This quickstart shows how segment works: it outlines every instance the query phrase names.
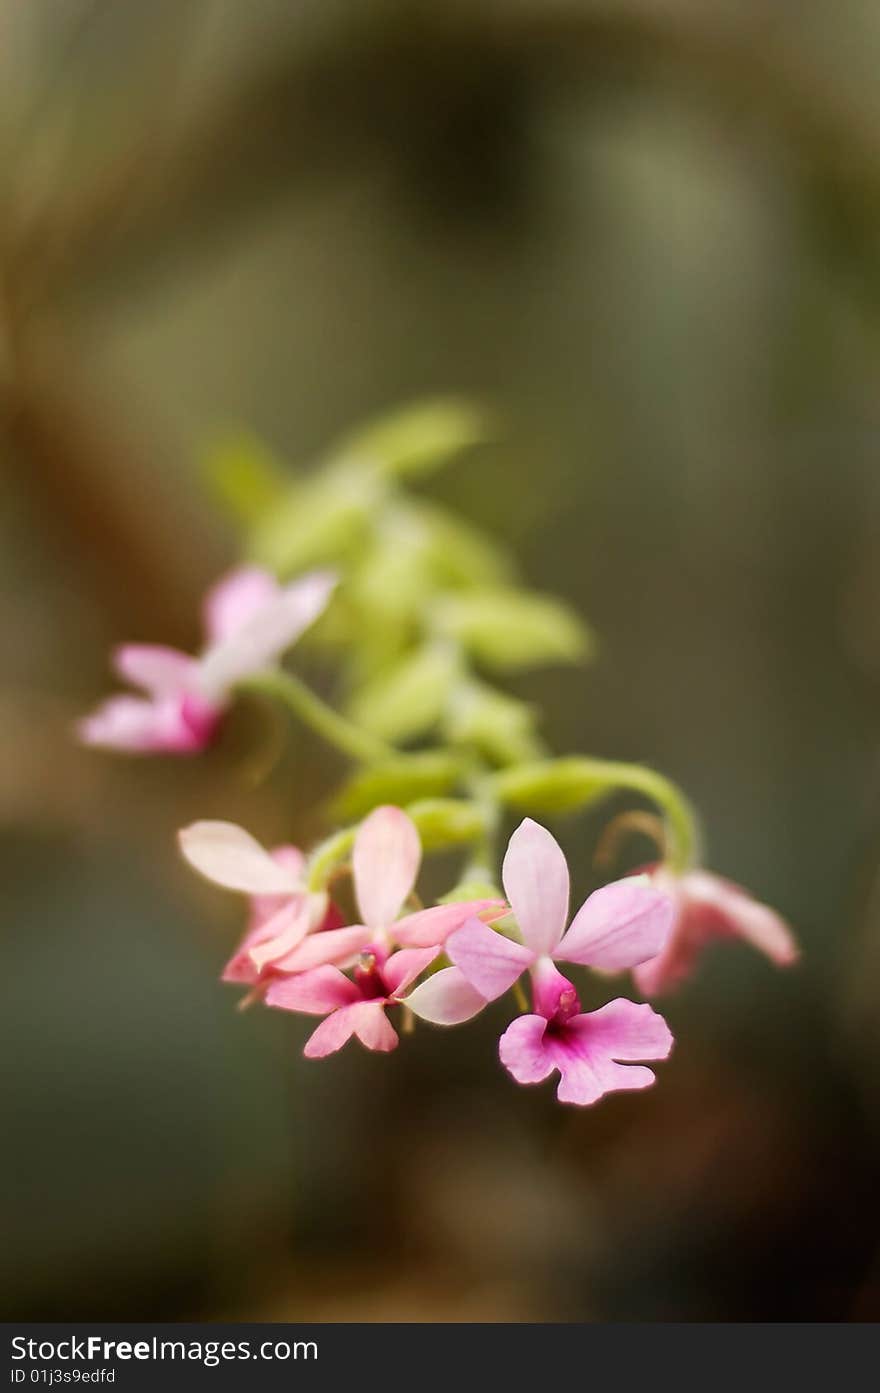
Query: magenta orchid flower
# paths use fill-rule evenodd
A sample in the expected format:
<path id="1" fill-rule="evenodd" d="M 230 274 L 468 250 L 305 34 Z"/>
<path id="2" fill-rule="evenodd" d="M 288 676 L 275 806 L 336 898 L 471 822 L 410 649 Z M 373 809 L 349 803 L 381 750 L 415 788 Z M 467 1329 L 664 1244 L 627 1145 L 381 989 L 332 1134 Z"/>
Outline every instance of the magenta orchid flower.
<path id="1" fill-rule="evenodd" d="M 204 749 L 213 742 L 236 683 L 271 666 L 324 611 L 337 580 L 331 573 L 317 570 L 284 587 L 269 573 L 257 567 L 244 567 L 231 572 L 208 593 L 203 607 L 207 644 L 199 657 L 158 645 L 128 644 L 116 649 L 112 659 L 116 674 L 145 694 L 141 696 L 124 694 L 109 698 L 79 723 L 78 732 L 83 743 L 133 753 L 193 754 Z"/>
<path id="2" fill-rule="evenodd" d="M 630 968 L 655 957 L 665 947 L 675 911 L 670 895 L 652 886 L 646 877 L 624 879 L 597 890 L 585 901 L 566 931 L 569 901 L 569 872 L 563 852 L 549 831 L 530 819 L 525 819 L 511 837 L 503 863 L 502 881 L 523 941 L 515 942 L 474 917 L 447 938 L 446 951 L 469 985 L 487 1002 L 495 999 L 511 988 L 525 970 L 542 979 L 554 962 L 569 962 L 612 972 Z"/>
<path id="3" fill-rule="evenodd" d="M 535 1013 L 522 1015 L 512 1022 L 499 1040 L 499 1059 L 517 1083 L 537 1084 L 558 1070 L 560 1077 L 556 1095 L 560 1102 L 587 1106 L 613 1091 L 644 1089 L 656 1080 L 651 1068 L 629 1062 L 666 1059 L 674 1041 L 665 1020 L 648 1005 L 617 998 L 594 1012 L 582 1013 L 575 989 L 546 956 L 541 958 L 532 973 Z"/>
<path id="4" fill-rule="evenodd" d="M 784 967 L 798 961 L 799 949 L 790 927 L 775 911 L 754 899 L 740 886 L 703 870 L 693 870 L 678 877 L 666 867 L 658 866 L 650 871 L 652 884 L 670 897 L 676 909 L 671 934 L 662 952 L 635 967 L 634 980 L 643 995 L 653 997 L 674 988 L 693 973 L 703 949 L 713 941 L 739 939 L 750 943 L 778 966 Z"/>
<path id="5" fill-rule="evenodd" d="M 224 970 L 223 980 L 253 985 L 263 984 L 278 973 L 304 970 L 321 964 L 353 961 L 367 940 L 367 930 L 341 927 L 342 919 L 326 892 L 309 892 L 304 881 L 305 859 L 296 847 L 284 847 L 271 854 L 242 828 L 225 822 L 201 821 L 179 832 L 179 843 L 185 859 L 206 879 L 225 888 L 249 895 L 252 913 L 246 935 Z"/>
<path id="6" fill-rule="evenodd" d="M 268 1006 L 326 1017 L 306 1042 L 304 1053 L 307 1058 L 320 1058 L 337 1051 L 353 1036 L 370 1050 L 388 1052 L 398 1045 L 398 1035 L 385 1013 L 387 1008 L 401 1003 L 407 989 L 415 979 L 442 951 L 436 947 L 403 949 L 389 955 L 381 946 L 362 955 L 352 977 L 348 977 L 336 967 L 326 966 L 300 974 L 276 978 L 269 986 L 265 998 Z"/>

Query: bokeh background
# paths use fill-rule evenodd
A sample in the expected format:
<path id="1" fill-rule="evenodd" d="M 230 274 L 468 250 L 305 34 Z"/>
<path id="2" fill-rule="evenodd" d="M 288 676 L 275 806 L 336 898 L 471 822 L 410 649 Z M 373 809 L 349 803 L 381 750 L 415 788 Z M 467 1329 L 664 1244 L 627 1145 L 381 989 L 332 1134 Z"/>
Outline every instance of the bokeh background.
<path id="1" fill-rule="evenodd" d="M 880 1043 L 880 475 L 880 13 L 871 0 L 494 0 L 249 0 L 5 0 L 0 7 L 0 539 L 0 876 L 2 880 L 2 1304 L 9 1317 L 595 1320 L 859 1320 L 879 1317 Z M 679 1044 L 656 1089 L 579 1113 L 510 1083 L 494 1059 L 495 1019 L 443 1036 L 424 1029 L 390 1062 L 352 1049 L 319 1067 L 300 1060 L 301 1025 L 277 1012 L 238 1013 L 215 978 L 240 926 L 240 906 L 194 880 L 174 855 L 173 830 L 195 816 L 231 816 L 273 842 L 320 832 L 315 808 L 339 766 L 293 728 L 289 755 L 261 785 L 246 778 L 247 720 L 202 761 L 121 761 L 77 749 L 70 723 L 107 690 L 106 651 L 122 637 L 195 645 L 199 592 L 235 555 L 235 529 L 206 489 L 199 459 L 217 434 L 247 427 L 298 470 L 344 428 L 402 401 L 451 391 L 492 402 L 508 436 L 424 486 L 515 546 L 526 578 L 577 603 L 602 636 L 601 659 L 587 671 L 549 670 L 518 685 L 544 705 L 554 747 L 652 763 L 685 785 L 705 816 L 711 863 L 784 911 L 805 945 L 802 966 L 781 974 L 744 948 L 716 952 L 668 1010 Z M 596 824 L 582 817 L 559 828 L 587 883 Z"/>

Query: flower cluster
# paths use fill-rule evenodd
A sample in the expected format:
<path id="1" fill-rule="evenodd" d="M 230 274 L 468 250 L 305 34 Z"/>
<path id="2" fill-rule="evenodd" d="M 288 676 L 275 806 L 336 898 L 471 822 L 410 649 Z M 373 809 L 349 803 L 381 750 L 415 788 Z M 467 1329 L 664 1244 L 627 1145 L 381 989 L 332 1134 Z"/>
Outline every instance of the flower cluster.
<path id="1" fill-rule="evenodd" d="M 648 1003 L 618 996 L 596 1010 L 582 1011 L 580 993 L 590 984 L 591 997 L 609 974 L 629 973 L 635 994 L 654 999 L 692 976 L 706 947 L 717 940 L 745 940 L 780 967 L 795 962 L 798 947 L 786 922 L 743 890 L 700 867 L 697 819 L 686 798 L 667 777 L 641 766 L 576 755 L 548 756 L 533 707 L 495 685 L 498 676 L 542 663 L 582 661 L 590 652 L 590 633 L 565 605 L 521 587 L 498 544 L 433 505 L 409 497 L 402 483 L 480 439 L 483 418 L 453 402 L 412 409 L 345 441 L 337 457 L 307 479 L 276 487 L 261 458 L 253 463 L 255 497 L 271 496 L 249 539 L 248 552 L 266 564 L 239 567 L 208 592 L 203 608 L 205 645 L 198 657 L 155 645 L 127 644 L 113 654 L 116 673 L 142 693 L 113 696 L 78 725 L 83 743 L 134 754 L 194 754 L 211 746 L 238 692 L 250 690 L 279 702 L 355 765 L 330 810 L 338 829 L 308 855 L 288 844 L 269 851 L 231 821 L 199 821 L 179 833 L 184 858 L 208 880 L 249 897 L 245 935 L 223 971 L 223 980 L 248 988 L 242 1001 L 321 1018 L 304 1047 L 308 1059 L 331 1055 L 354 1037 L 370 1050 L 388 1053 L 417 1021 L 445 1027 L 462 1024 L 504 998 L 517 1008 L 499 1039 L 499 1059 L 516 1082 L 534 1085 L 558 1072 L 557 1097 L 584 1106 L 613 1091 L 643 1089 L 655 1080 L 647 1062 L 667 1058 L 673 1039 L 666 1022 Z M 569 869 L 555 837 L 535 819 L 575 812 L 622 791 L 655 806 L 622 814 L 606 830 L 648 826 L 661 854 L 656 863 L 594 891 L 569 921 Z M 314 624 L 340 669 L 344 708 L 331 707 L 281 663 L 288 650 Z M 425 908 L 415 893 L 424 850 L 467 850 L 462 880 L 441 901 Z M 525 814 L 502 856 L 500 891 L 495 884 L 499 832 L 508 816 Z M 248 464 L 236 455 L 236 497 Z M 332 601 L 333 620 L 315 625 Z"/>
<path id="2" fill-rule="evenodd" d="M 370 1050 L 388 1052 L 399 1045 L 390 1013 L 449 1027 L 467 1021 L 529 977 L 532 1004 L 509 1024 L 499 1040 L 499 1059 L 518 1083 L 537 1083 L 559 1071 L 558 1100 L 585 1106 L 613 1091 L 645 1088 L 655 1080 L 653 1072 L 638 1061 L 666 1059 L 673 1042 L 666 1021 L 649 1006 L 619 996 L 596 1011 L 582 1013 L 575 984 L 556 966 L 593 968 L 604 974 L 632 970 L 637 986 L 659 983 L 673 960 L 683 972 L 693 967 L 698 951 L 694 926 L 701 919 L 692 902 L 682 911 L 682 888 L 672 889 L 659 874 L 628 877 L 593 892 L 568 924 L 569 873 L 564 854 L 550 832 L 532 819 L 524 820 L 510 839 L 501 874 L 506 898 L 457 900 L 404 912 L 412 900 L 422 855 L 418 830 L 402 809 L 387 805 L 374 810 L 356 829 L 350 865 L 359 922 L 348 925 L 327 892 L 308 889 L 305 857 L 294 847 L 267 852 L 243 829 L 227 823 L 200 822 L 180 832 L 182 854 L 206 879 L 250 896 L 250 917 L 245 936 L 223 973 L 224 980 L 249 985 L 249 1000 L 262 999 L 268 1006 L 323 1018 L 304 1046 L 307 1059 L 330 1055 L 354 1037 Z M 749 921 L 771 915 L 732 886 L 728 891 Z"/>

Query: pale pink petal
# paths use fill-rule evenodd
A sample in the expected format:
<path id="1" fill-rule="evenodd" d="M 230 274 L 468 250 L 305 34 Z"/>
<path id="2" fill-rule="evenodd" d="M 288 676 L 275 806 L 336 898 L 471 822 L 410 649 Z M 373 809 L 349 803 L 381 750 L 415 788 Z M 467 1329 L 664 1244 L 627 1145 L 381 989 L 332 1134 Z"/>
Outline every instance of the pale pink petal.
<path id="1" fill-rule="evenodd" d="M 296 885 L 301 885 L 306 859 L 303 853 L 294 846 L 287 845 L 269 851 L 272 860 L 289 872 Z M 251 897 L 250 911 L 251 925 L 255 926 L 270 918 L 282 908 L 287 895 L 256 895 Z"/>
<path id="2" fill-rule="evenodd" d="M 280 595 L 279 581 L 269 572 L 256 566 L 242 566 L 227 574 L 207 592 L 203 606 L 203 621 L 208 642 L 214 644 L 235 634 L 257 613 Z"/>
<path id="3" fill-rule="evenodd" d="M 657 1078 L 650 1068 L 640 1065 L 623 1065 L 605 1060 L 598 1066 L 592 1061 L 588 1061 L 575 1057 L 563 1064 L 560 1069 L 561 1076 L 557 1090 L 557 1097 L 560 1102 L 583 1106 L 592 1105 L 610 1092 L 640 1090 L 651 1086 Z"/>
<path id="4" fill-rule="evenodd" d="M 398 1042 L 397 1034 L 385 1015 L 384 1003 L 380 1001 L 366 1001 L 344 1006 L 331 1014 L 319 1025 L 306 1044 L 303 1052 L 307 1058 L 323 1057 L 338 1050 L 354 1035 L 370 1050 L 386 1052 L 395 1048 Z"/>
<path id="5" fill-rule="evenodd" d="M 503 863 L 502 878 L 506 894 L 517 920 L 524 942 L 536 955 L 551 954 L 562 936 L 567 920 L 569 897 L 569 873 L 563 852 L 549 831 L 528 817 L 520 825 L 510 839 Z"/>
<path id="6" fill-rule="evenodd" d="M 359 1000 L 360 994 L 357 986 L 336 967 L 326 965 L 308 972 L 273 978 L 266 992 L 265 999 L 267 1005 L 301 1013 L 323 1015 Z"/>
<path id="7" fill-rule="evenodd" d="M 410 948 L 401 950 L 391 955 L 385 962 L 381 969 L 382 977 L 391 996 L 397 997 L 401 995 L 431 962 L 435 960 L 440 951 L 438 946 L 423 948 Z"/>
<path id="8" fill-rule="evenodd" d="M 741 887 L 730 881 L 706 872 L 693 872 L 682 878 L 682 892 L 689 905 L 704 907 L 708 914 L 712 909 L 717 913 L 718 921 L 715 930 L 717 934 L 740 938 L 750 943 L 779 966 L 787 966 L 797 960 L 799 951 L 794 935 L 786 922 L 768 906 L 756 900 Z"/>
<path id="9" fill-rule="evenodd" d="M 474 917 L 447 939 L 446 950 L 453 964 L 460 968 L 465 977 L 486 1001 L 494 1000 L 508 990 L 520 976 L 534 961 L 536 955 L 528 948 L 513 942 Z"/>
<path id="10" fill-rule="evenodd" d="M 169 647 L 144 644 L 126 644 L 117 648 L 113 655 L 113 665 L 117 674 L 126 681 L 155 696 L 163 696 L 182 691 L 192 685 L 198 662 L 189 655 Z"/>
<path id="11" fill-rule="evenodd" d="M 413 947 L 440 945 L 444 943 L 449 935 L 464 924 L 469 919 L 485 911 L 496 910 L 500 913 L 506 908 L 503 900 L 475 900 L 468 902 L 439 905 L 405 916 L 393 924 L 393 937 L 402 945 Z"/>
<path id="12" fill-rule="evenodd" d="M 371 931 L 364 926 L 352 926 L 308 934 L 293 951 L 272 963 L 275 971 L 290 972 L 305 971 L 327 963 L 339 965 L 366 948 L 370 941 Z"/>
<path id="13" fill-rule="evenodd" d="M 470 1019 L 479 1013 L 487 1004 L 486 1000 L 467 980 L 459 968 L 451 967 L 439 970 L 418 986 L 404 999 L 404 1003 L 419 1018 L 435 1024 L 447 1026 L 458 1024 Z"/>
<path id="14" fill-rule="evenodd" d="M 240 629 L 206 650 L 200 663 L 199 680 L 201 690 L 212 699 L 222 697 L 239 681 L 271 666 L 322 613 L 336 584 L 336 576 L 328 572 L 314 572 L 280 591 L 277 596 L 250 616 Z"/>
<path id="15" fill-rule="evenodd" d="M 654 887 L 645 879 L 627 878 L 606 886 L 594 892 L 581 907 L 554 954 L 556 959 L 613 971 L 630 968 L 655 956 L 662 950 L 669 937 L 676 911 L 672 898 Z"/>
<path id="16" fill-rule="evenodd" d="M 269 964 L 274 964 L 286 958 L 303 941 L 311 926 L 311 914 L 308 896 L 299 895 L 294 898 L 274 916 L 264 924 L 260 943 L 251 948 L 251 960 L 259 973 Z"/>
<path id="17" fill-rule="evenodd" d="M 87 745 L 135 754 L 193 754 L 204 748 L 214 732 L 196 728 L 185 717 L 184 704 L 179 696 L 150 699 L 122 695 L 106 700 L 92 713 L 77 723 L 77 733 L 80 740 Z"/>
<path id="18" fill-rule="evenodd" d="M 374 810 L 361 825 L 355 838 L 352 861 L 356 897 L 364 922 L 376 931 L 390 926 L 415 884 L 421 859 L 421 844 L 415 825 L 402 809 L 392 806 L 382 806 Z"/>
<path id="19" fill-rule="evenodd" d="M 548 1021 L 541 1015 L 527 1014 L 515 1019 L 500 1038 L 499 1045 L 499 1056 L 503 1065 L 519 1083 L 532 1084 L 543 1081 L 552 1073 L 556 1065 L 545 1045 L 544 1038 Z"/>
<path id="20" fill-rule="evenodd" d="M 298 877 L 278 862 L 248 833 L 237 825 L 221 821 L 199 821 L 178 832 L 179 847 L 187 861 L 203 876 L 221 886 L 251 894 L 293 894 L 298 888 Z"/>
<path id="21" fill-rule="evenodd" d="M 636 967 L 633 971 L 633 979 L 639 992 L 646 997 L 656 997 L 668 992 L 679 985 L 694 972 L 699 954 L 699 948 L 683 939 L 679 939 L 674 931 L 672 941 L 660 955 Z"/>

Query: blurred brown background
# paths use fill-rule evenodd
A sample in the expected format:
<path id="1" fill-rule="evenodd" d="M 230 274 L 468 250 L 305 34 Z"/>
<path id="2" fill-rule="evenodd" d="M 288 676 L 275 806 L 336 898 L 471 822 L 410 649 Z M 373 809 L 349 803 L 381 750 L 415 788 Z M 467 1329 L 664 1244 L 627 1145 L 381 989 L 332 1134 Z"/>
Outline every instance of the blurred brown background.
<path id="1" fill-rule="evenodd" d="M 880 1316 L 878 1184 L 880 595 L 878 442 L 880 350 L 880 12 L 869 0 L 480 1 L 228 0 L 4 0 L 0 7 L 0 405 L 2 417 L 0 776 L 3 990 L 2 1302 L 10 1317 L 855 1320 Z M 215 977 L 240 924 L 240 906 L 194 881 L 174 855 L 173 830 L 195 816 L 232 816 L 273 842 L 320 830 L 309 810 L 335 771 L 315 744 L 293 730 L 290 755 L 262 787 L 245 777 L 254 731 L 240 712 L 220 749 L 200 762 L 120 761 L 76 749 L 69 725 L 107 689 L 106 650 L 121 637 L 194 644 L 200 588 L 234 557 L 234 531 L 205 493 L 197 464 L 206 441 L 244 424 L 301 469 L 340 429 L 402 401 L 449 391 L 492 401 L 508 421 L 509 442 L 453 468 L 430 487 L 516 546 L 528 579 L 581 605 L 603 638 L 601 661 L 587 673 L 549 672 L 520 686 L 545 704 L 553 745 L 652 763 L 683 783 L 705 815 L 712 864 L 782 909 L 803 936 L 803 966 L 781 975 L 744 949 L 718 953 L 668 1010 L 679 1044 L 656 1089 L 581 1113 L 511 1084 L 494 1059 L 498 1015 L 444 1037 L 424 1029 L 390 1062 L 352 1049 L 319 1067 L 302 1062 L 300 1023 L 266 1011 L 238 1015 Z M 582 818 L 561 829 L 587 883 L 596 822 Z"/>

